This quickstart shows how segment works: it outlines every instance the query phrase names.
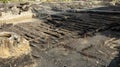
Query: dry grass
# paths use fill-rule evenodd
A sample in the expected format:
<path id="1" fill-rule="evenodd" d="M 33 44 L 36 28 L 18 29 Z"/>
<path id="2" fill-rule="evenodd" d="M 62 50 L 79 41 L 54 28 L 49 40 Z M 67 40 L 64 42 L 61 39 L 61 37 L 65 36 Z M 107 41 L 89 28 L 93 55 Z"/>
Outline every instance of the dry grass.
<path id="1" fill-rule="evenodd" d="M 120 0 L 112 0 L 111 3 L 112 5 L 116 5 L 116 3 L 120 3 Z"/>
<path id="2" fill-rule="evenodd" d="M 14 2 L 18 2 L 29 1 L 34 1 L 47 2 L 64 2 L 75 1 L 73 0 L 0 0 L 0 2 L 4 2 L 5 3 L 10 1 Z M 120 0 L 112 0 L 112 2 L 120 2 Z M 92 0 L 87 0 L 90 1 L 94 1 Z M 97 1 L 99 0 L 94 0 Z M 103 0 L 101 0 L 101 1 L 102 1 Z"/>
<path id="3" fill-rule="evenodd" d="M 60 2 L 67 1 L 65 2 L 69 1 L 73 1 L 71 0 L 40 0 L 38 1 L 50 2 L 59 2 L 62 1 Z"/>
<path id="4" fill-rule="evenodd" d="M 0 0 L 0 2 L 6 3 L 9 2 L 19 2 L 30 1 L 34 1 L 47 2 L 69 2 L 73 0 Z"/>

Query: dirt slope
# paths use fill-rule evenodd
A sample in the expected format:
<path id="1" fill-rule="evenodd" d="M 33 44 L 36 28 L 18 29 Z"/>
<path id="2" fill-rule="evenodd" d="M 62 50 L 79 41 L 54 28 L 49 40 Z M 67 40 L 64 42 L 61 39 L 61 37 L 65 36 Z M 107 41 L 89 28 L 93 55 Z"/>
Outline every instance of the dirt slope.
<path id="1" fill-rule="evenodd" d="M 119 53 L 120 39 L 120 25 L 119 21 L 120 17 L 120 14 L 111 14 L 87 13 L 81 13 L 62 11 L 58 11 L 47 8 L 47 9 L 51 10 L 47 12 L 45 9 L 44 9 L 40 16 L 36 17 L 37 19 L 41 19 L 39 21 L 33 22 L 14 24 L 1 24 L 0 32 L 1 31 L 7 31 L 14 32 L 22 36 L 27 39 L 30 43 L 32 50 L 32 55 L 38 64 L 38 67 L 105 67 L 109 66 L 114 67 L 118 67 L 119 61 L 117 61 L 115 57 L 116 57 L 117 57 Z M 107 9 L 109 8 L 109 10 L 113 10 L 111 7 L 107 7 Z M 110 61 L 114 61 L 116 62 L 115 63 Z M 97 9 L 101 9 L 103 8 L 99 8 Z M 119 59 L 119 58 L 120 57 L 116 58 Z M 46 11 L 45 13 L 43 12 Z"/>

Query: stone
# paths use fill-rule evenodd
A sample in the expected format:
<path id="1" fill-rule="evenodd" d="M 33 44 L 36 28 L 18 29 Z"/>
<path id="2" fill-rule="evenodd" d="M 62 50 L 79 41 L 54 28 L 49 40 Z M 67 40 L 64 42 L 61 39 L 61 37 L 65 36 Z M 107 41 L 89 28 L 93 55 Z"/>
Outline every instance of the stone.
<path id="1" fill-rule="evenodd" d="M 17 15 L 20 13 L 20 9 L 15 6 L 14 5 L 11 9 L 12 14 Z"/>
<path id="2" fill-rule="evenodd" d="M 9 32 L 1 32 L 0 35 L 0 67 L 35 67 L 35 62 L 34 62 L 32 57 L 31 54 L 31 49 L 29 45 L 29 41 L 28 41 L 24 38 L 23 37 L 16 34 L 17 33 Z"/>

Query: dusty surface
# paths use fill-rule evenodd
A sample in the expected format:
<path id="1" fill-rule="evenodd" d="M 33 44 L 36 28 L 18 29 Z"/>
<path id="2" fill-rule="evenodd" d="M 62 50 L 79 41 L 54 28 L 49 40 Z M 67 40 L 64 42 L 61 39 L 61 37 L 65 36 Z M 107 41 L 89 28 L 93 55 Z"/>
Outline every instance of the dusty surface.
<path id="1" fill-rule="evenodd" d="M 26 22 L 30 21 L 30 18 L 32 21 L 32 13 L 30 12 L 25 12 L 20 15 L 14 15 L 7 13 L 2 17 L 0 17 L 0 22 L 5 23 L 14 23 L 15 24 L 21 22 L 25 22 L 28 21 Z M 34 19 L 33 18 L 33 20 L 34 20 Z M 23 21 L 23 20 L 24 20 L 25 21 Z"/>
<path id="2" fill-rule="evenodd" d="M 31 67 L 35 67 L 35 63 L 31 55 L 31 49 L 28 41 L 22 37 L 12 32 L 1 32 L 0 35 L 0 67 L 27 67 L 25 66 Z"/>
<path id="3" fill-rule="evenodd" d="M 21 37 L 14 33 L 8 32 L 3 32 L 1 33 L 0 34 L 0 41 L 1 45 L 0 50 L 0 56 L 1 58 L 5 58 L 18 57 L 24 54 L 26 54 L 26 55 L 30 53 L 31 51 L 31 49 L 29 45 L 29 42 L 22 37 Z"/>
<path id="4" fill-rule="evenodd" d="M 36 19 L 32 19 L 33 14 L 30 9 L 29 4 L 30 3 L 22 3 L 24 4 L 20 3 L 19 4 L 15 4 L 11 3 L 13 4 L 10 3 L 5 5 L 5 4 L 0 3 L 0 7 L 1 5 L 0 10 L 0 22 L 3 23 L 13 23 L 14 24 L 24 22 L 33 21 Z M 24 21 L 23 22 L 23 20 L 24 20 Z"/>
<path id="5" fill-rule="evenodd" d="M 69 12 L 59 9 L 61 10 L 54 10 L 49 7 L 46 7 L 39 9 L 35 12 L 36 11 L 32 11 L 37 14 L 37 19 L 40 19 L 40 21 L 25 23 L 13 24 L 15 25 L 9 24 L 1 24 L 0 32 L 1 31 L 7 31 L 14 32 L 22 36 L 28 40 L 30 41 L 30 45 L 32 49 L 32 55 L 37 63 L 38 65 L 38 67 L 119 67 L 119 54 L 120 38 L 120 25 L 119 21 L 120 17 L 120 14 L 109 14 L 89 13 L 81 13 Z M 115 10 L 119 11 L 119 6 L 115 7 L 98 8 L 98 9 L 109 10 Z M 40 13 L 38 12 L 42 10 L 42 12 L 40 12 Z M 36 5 L 33 6 L 36 7 Z"/>

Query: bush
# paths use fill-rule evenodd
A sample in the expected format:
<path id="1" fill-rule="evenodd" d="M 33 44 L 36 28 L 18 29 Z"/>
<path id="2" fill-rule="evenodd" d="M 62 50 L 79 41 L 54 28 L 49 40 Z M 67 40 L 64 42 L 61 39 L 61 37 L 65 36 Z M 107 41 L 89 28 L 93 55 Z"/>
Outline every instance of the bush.
<path id="1" fill-rule="evenodd" d="M 16 0 L 0 0 L 0 2 L 6 3 L 10 1 L 18 1 Z"/>

